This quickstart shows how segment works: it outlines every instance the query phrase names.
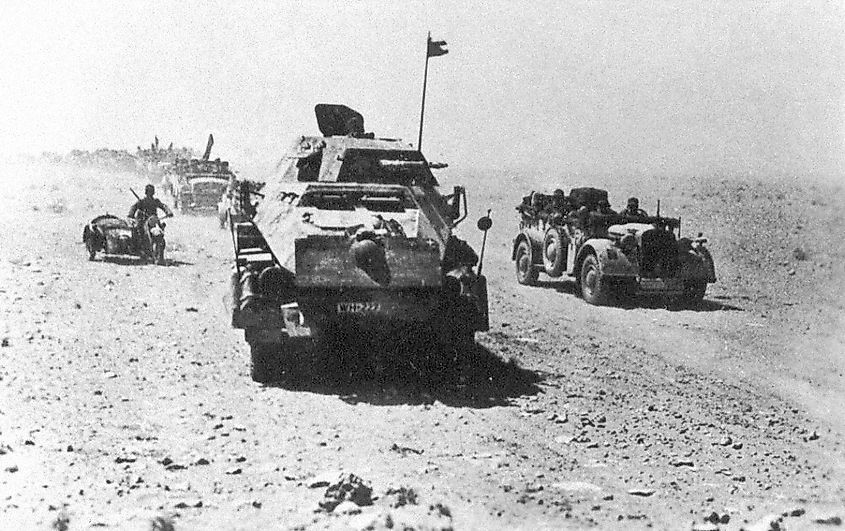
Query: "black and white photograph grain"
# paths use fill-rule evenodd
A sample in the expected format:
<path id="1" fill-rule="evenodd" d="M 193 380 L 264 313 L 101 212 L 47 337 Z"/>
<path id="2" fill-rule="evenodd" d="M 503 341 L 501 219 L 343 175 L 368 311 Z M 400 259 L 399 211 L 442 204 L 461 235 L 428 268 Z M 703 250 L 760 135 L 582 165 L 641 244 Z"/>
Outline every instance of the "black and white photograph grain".
<path id="1" fill-rule="evenodd" d="M 0 5 L 0 531 L 480 531 L 655 530 L 678 531 L 845 531 L 845 3 L 841 0 L 404 0 L 126 0 L 34 0 Z"/>

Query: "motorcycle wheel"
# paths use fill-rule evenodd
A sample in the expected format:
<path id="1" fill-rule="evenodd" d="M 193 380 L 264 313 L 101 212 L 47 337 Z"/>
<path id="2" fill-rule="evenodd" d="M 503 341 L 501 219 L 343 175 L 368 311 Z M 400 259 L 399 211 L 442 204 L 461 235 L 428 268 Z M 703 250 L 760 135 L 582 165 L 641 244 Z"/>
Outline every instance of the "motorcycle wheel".
<path id="1" fill-rule="evenodd" d="M 85 242 L 87 251 L 88 251 L 88 260 L 92 262 L 95 258 L 96 254 L 96 249 L 92 240 L 94 240 L 92 238 L 88 238 Z"/>
<path id="2" fill-rule="evenodd" d="M 163 239 L 162 240 L 153 242 L 153 260 L 156 265 L 164 265 L 164 253 L 165 243 Z"/>

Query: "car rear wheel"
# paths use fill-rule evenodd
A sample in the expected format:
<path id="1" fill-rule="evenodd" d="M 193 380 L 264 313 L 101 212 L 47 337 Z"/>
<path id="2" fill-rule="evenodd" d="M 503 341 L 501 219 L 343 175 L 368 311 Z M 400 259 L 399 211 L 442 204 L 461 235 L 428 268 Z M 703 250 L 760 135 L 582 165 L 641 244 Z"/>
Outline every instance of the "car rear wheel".
<path id="1" fill-rule="evenodd" d="M 707 285 L 706 281 L 696 280 L 685 282 L 683 297 L 684 302 L 690 305 L 697 305 L 702 301 L 706 292 Z"/>
<path id="2" fill-rule="evenodd" d="M 528 242 L 524 240 L 519 243 L 517 248 L 515 264 L 516 270 L 516 275 L 518 283 L 524 285 L 534 285 L 538 278 L 538 272 L 533 266 Z"/>
<path id="3" fill-rule="evenodd" d="M 595 305 L 601 305 L 606 304 L 608 297 L 608 288 L 598 268 L 598 262 L 595 256 L 591 254 L 585 257 L 582 263 L 579 277 L 582 297 L 587 303 Z"/>
<path id="4" fill-rule="evenodd" d="M 545 234 L 543 245 L 543 260 L 546 273 L 551 277 L 559 277 L 565 272 L 566 264 L 568 239 L 564 236 L 559 228 L 552 227 Z"/>
<path id="5" fill-rule="evenodd" d="M 97 252 L 93 242 L 93 238 L 88 238 L 85 243 L 88 254 L 88 260 L 92 262 L 95 258 Z"/>

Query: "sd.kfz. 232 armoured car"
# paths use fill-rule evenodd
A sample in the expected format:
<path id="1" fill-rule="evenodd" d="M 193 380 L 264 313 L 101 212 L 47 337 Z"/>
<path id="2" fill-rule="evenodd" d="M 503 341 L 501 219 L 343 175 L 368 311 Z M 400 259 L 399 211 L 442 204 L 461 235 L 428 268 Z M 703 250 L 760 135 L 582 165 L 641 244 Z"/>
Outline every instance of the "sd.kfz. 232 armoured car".
<path id="1" fill-rule="evenodd" d="M 512 258 L 515 262 L 517 281 L 521 284 L 534 285 L 541 271 L 554 278 L 566 275 L 574 278 L 585 301 L 591 304 L 605 304 L 615 298 L 627 298 L 637 295 L 657 295 L 678 297 L 694 304 L 703 298 L 708 283 L 716 282 L 714 264 L 703 237 L 689 238 L 680 236 L 681 218 L 641 215 L 620 215 L 610 211 L 607 205 L 607 191 L 593 188 L 574 188 L 567 198 L 561 190 L 549 196 L 533 192 L 517 208 L 521 215 L 518 233 L 513 242 Z"/>
<path id="2" fill-rule="evenodd" d="M 453 228 L 467 216 L 464 188 L 458 187 L 447 197 L 439 193 L 438 184 L 421 152 L 396 139 L 375 138 L 372 133 L 364 133 L 362 115 L 344 106 L 320 104 L 315 109 L 321 136 L 301 137 L 275 177 L 268 179 L 253 219 L 232 224 L 235 253 L 231 305 L 233 327 L 244 329 L 251 350 L 252 378 L 261 383 L 275 379 L 285 358 L 302 352 L 307 343 L 320 338 L 345 342 L 351 338 L 376 337 L 403 332 L 431 338 L 431 343 L 450 347 L 474 343 L 474 332 L 488 329 L 486 278 L 474 269 L 480 259 L 468 244 L 453 235 Z M 489 230 L 489 217 L 479 219 L 479 229 Z"/>

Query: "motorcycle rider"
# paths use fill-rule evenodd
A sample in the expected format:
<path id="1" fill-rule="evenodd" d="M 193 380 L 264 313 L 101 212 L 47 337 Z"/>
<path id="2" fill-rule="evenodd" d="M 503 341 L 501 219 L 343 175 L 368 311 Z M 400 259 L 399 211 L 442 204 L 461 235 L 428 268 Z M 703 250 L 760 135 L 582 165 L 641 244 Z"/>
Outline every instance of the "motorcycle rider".
<path id="1" fill-rule="evenodd" d="M 152 240 L 147 222 L 150 217 L 156 216 L 159 209 L 165 212 L 165 218 L 172 217 L 174 213 L 165 204 L 155 197 L 155 187 L 151 184 L 145 185 L 145 197 L 140 199 L 133 204 L 129 210 L 128 217 L 137 220 L 136 231 L 136 237 L 143 242 L 145 249 L 148 253 L 152 251 Z"/>

